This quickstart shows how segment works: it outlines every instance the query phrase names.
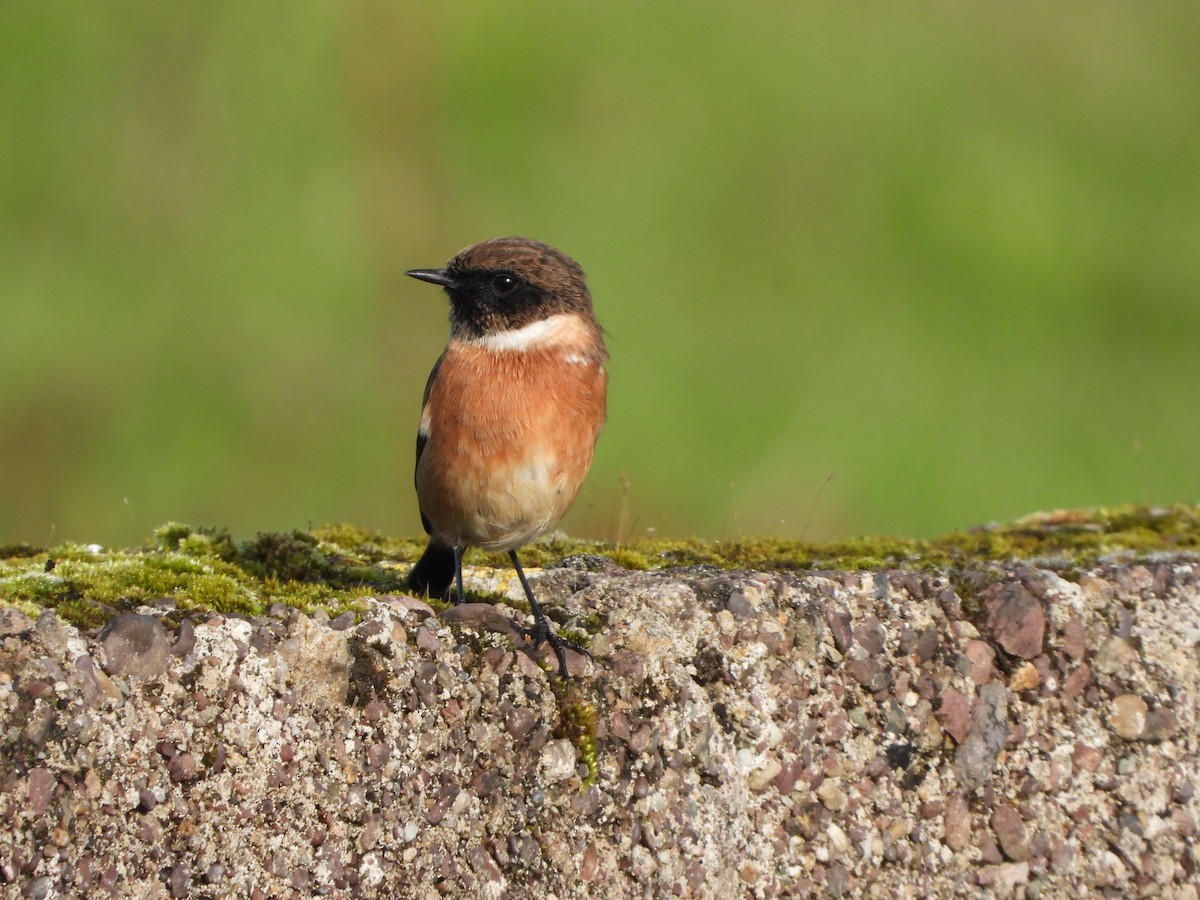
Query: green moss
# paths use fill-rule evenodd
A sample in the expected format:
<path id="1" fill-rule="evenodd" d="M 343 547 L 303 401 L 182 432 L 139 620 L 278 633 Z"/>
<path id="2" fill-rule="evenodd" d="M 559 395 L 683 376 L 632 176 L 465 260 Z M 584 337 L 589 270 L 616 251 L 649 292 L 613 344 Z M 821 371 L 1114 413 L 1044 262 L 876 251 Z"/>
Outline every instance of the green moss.
<path id="1" fill-rule="evenodd" d="M 75 543 L 42 550 L 22 544 L 0 548 L 0 601 L 32 614 L 49 607 L 77 625 L 93 626 L 117 611 L 167 596 L 181 609 L 210 609 L 227 613 L 258 614 L 277 601 L 310 612 L 323 608 L 331 615 L 360 610 L 362 596 L 403 591 L 408 566 L 424 549 L 424 540 L 393 539 L 352 526 L 332 525 L 306 532 L 265 533 L 239 543 L 224 530 L 169 523 L 159 528 L 145 548 L 105 552 Z M 691 540 L 643 541 L 617 546 L 555 537 L 541 540 L 521 552 L 528 567 L 545 566 L 575 555 L 603 556 L 628 569 L 700 566 L 770 570 L 869 570 L 902 568 L 948 575 L 969 603 L 973 573 L 1000 562 L 1019 558 L 1069 572 L 1108 558 L 1132 559 L 1159 553 L 1200 553 L 1200 506 L 1178 505 L 1158 508 L 1136 506 L 1039 514 L 1006 524 L 953 533 L 928 541 L 888 538 L 856 538 L 824 543 L 804 543 L 773 538 L 719 542 Z M 508 567 L 505 556 L 471 551 L 466 563 Z M 584 646 L 589 636 L 576 630 L 563 636 Z M 585 631 L 600 624 L 584 622 Z"/>
<path id="2" fill-rule="evenodd" d="M 584 791 L 594 784 L 598 774 L 598 747 L 596 735 L 597 723 L 597 711 L 594 703 L 583 695 L 576 683 L 572 682 L 567 685 L 564 695 L 560 695 L 560 711 L 558 724 L 555 730 L 556 737 L 569 739 L 579 750 L 581 759 L 587 767 L 588 773 L 579 790 Z"/>
<path id="3" fill-rule="evenodd" d="M 106 622 L 114 612 L 111 608 L 86 599 L 67 599 L 58 604 L 55 611 L 59 618 L 77 627 L 86 629 L 98 627 Z"/>
<path id="4" fill-rule="evenodd" d="M 374 564 L 387 561 L 416 562 L 425 547 L 426 541 L 400 538 L 391 538 L 352 525 L 338 524 L 314 529 L 311 534 L 324 546 L 328 546 L 340 554 Z"/>
<path id="5" fill-rule="evenodd" d="M 5 561 L 4 576 L 0 581 L 0 600 L 28 602 L 42 608 L 55 608 L 63 618 L 83 627 L 97 624 L 115 610 L 130 608 L 160 597 L 170 597 L 182 608 L 214 609 L 224 612 L 253 612 L 257 605 L 257 594 L 253 585 L 245 583 L 240 572 L 217 559 L 201 560 L 175 552 L 129 553 L 125 552 L 105 553 L 79 552 L 79 548 L 66 547 L 51 552 L 56 565 L 48 572 L 44 565 L 20 566 L 18 561 Z"/>
<path id="6" fill-rule="evenodd" d="M 576 628 L 566 627 L 560 625 L 556 630 L 557 635 L 564 640 L 585 650 L 588 648 L 592 636 L 589 632 Z"/>
<path id="7" fill-rule="evenodd" d="M 361 609 L 361 596 L 403 589 L 403 571 L 393 566 L 374 566 L 342 553 L 339 548 L 307 533 L 261 534 L 251 541 L 237 543 L 222 529 L 198 529 L 172 522 L 156 530 L 152 542 L 138 551 L 100 551 L 69 543 L 35 555 L 17 551 L 0 560 L 0 602 L 13 604 L 30 613 L 53 607 L 62 618 L 84 628 L 100 624 L 115 612 L 169 597 L 178 609 L 214 610 L 225 613 L 258 614 L 278 601 L 310 613 L 323 608 L 330 616 Z"/>
<path id="8" fill-rule="evenodd" d="M 154 530 L 154 538 L 159 547 L 168 550 L 178 550 L 182 541 L 193 535 L 193 529 L 189 526 L 174 522 L 168 522 Z"/>
<path id="9" fill-rule="evenodd" d="M 731 542 L 647 541 L 601 553 L 630 568 L 647 568 L 666 565 L 715 565 L 720 567 L 777 570 L 801 569 L 866 570 L 908 568 L 923 571 L 940 571 L 957 567 L 970 567 L 1013 559 L 1054 561 L 1076 567 L 1090 566 L 1107 556 L 1124 553 L 1136 556 L 1159 552 L 1197 552 L 1200 548 L 1200 506 L 1180 505 L 1159 508 L 1133 507 L 1037 514 L 1007 525 L 992 525 L 924 541 L 890 537 L 854 538 L 822 543 L 807 543 L 770 538 Z"/>

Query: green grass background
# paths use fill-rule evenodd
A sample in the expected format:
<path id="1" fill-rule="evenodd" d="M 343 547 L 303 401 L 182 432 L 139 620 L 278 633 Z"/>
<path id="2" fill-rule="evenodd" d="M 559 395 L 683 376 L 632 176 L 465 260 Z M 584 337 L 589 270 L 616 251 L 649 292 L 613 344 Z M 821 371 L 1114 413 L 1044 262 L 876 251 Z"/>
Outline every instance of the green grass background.
<path id="1" fill-rule="evenodd" d="M 345 520 L 398 535 L 420 532 L 411 485 L 413 438 L 424 379 L 446 336 L 446 306 L 439 292 L 402 276 L 405 268 L 440 264 L 461 246 L 497 234 L 523 233 L 563 247 L 586 267 L 612 352 L 609 422 L 587 488 L 565 525 L 579 536 L 829 537 L 875 531 L 921 536 L 1052 507 L 1200 499 L 1200 13 L 1193 2 L 1064 4 L 622 3 L 447 2 L 443 3 L 15 3 L 0 4 L 0 541 L 137 543 L 167 519 L 227 526 L 237 534 Z"/>

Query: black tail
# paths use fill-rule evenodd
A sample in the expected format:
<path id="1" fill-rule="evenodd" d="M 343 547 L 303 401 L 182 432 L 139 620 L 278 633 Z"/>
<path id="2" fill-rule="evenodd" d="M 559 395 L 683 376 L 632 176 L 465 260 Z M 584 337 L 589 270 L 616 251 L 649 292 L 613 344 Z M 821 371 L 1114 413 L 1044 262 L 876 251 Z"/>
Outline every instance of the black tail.
<path id="1" fill-rule="evenodd" d="M 409 589 L 416 595 L 430 597 L 436 599 L 445 599 L 449 593 L 455 574 L 455 555 L 452 548 L 431 541 L 422 556 L 410 572 L 407 581 Z"/>

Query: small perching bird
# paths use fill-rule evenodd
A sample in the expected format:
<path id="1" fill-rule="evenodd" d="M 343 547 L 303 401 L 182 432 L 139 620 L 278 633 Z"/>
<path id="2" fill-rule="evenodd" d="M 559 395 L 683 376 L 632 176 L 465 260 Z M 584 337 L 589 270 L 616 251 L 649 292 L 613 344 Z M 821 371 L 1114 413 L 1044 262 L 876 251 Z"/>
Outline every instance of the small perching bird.
<path id="1" fill-rule="evenodd" d="M 462 555 L 467 546 L 508 553 L 536 620 L 530 635 L 536 645 L 547 641 L 555 652 L 562 676 L 568 675 L 564 640 L 553 632 L 527 581 L 516 552 L 559 522 L 575 498 L 591 464 L 595 445 L 606 419 L 607 351 L 581 266 L 555 248 L 526 238 L 503 236 L 462 249 L 443 269 L 413 269 L 407 275 L 444 287 L 452 304 L 450 341 L 431 372 L 425 391 L 418 432 L 415 481 L 422 521 L 431 541 L 409 576 L 410 590 L 444 599 L 455 582 L 454 603 L 463 602 Z"/>

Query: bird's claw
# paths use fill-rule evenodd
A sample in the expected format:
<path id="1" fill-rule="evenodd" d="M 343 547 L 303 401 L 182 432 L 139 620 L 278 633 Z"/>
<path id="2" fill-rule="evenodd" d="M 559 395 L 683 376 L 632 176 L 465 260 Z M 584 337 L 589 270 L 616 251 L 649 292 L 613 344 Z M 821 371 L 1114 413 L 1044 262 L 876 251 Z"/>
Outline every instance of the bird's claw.
<path id="1" fill-rule="evenodd" d="M 586 648 L 574 642 L 559 636 L 550 627 L 546 620 L 536 622 L 531 628 L 521 628 L 521 634 L 532 642 L 532 649 L 536 650 L 544 643 L 549 645 L 553 649 L 559 664 L 560 675 L 565 679 L 569 677 L 565 651 L 569 649 L 579 653 L 591 660 L 592 655 Z"/>

